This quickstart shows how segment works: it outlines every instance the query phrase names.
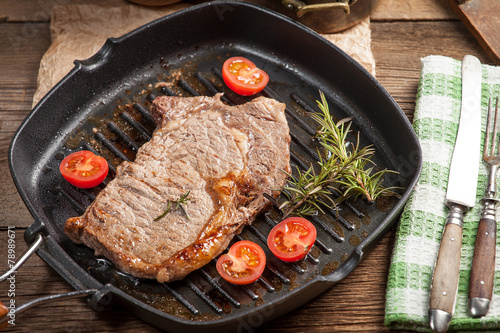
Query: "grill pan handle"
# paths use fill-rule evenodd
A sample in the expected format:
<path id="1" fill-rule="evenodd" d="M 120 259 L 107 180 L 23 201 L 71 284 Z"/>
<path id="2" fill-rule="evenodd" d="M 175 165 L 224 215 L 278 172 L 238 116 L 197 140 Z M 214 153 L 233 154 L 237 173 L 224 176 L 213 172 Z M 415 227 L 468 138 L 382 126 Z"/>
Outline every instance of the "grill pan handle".
<path id="1" fill-rule="evenodd" d="M 14 275 L 15 275 L 17 271 L 27 260 L 40 246 L 43 242 L 44 240 L 43 236 L 40 232 L 36 237 L 35 241 L 31 244 L 29 248 L 25 251 L 19 260 L 5 273 L 1 276 L 0 277 L 0 282 L 6 280 L 9 276 Z"/>
<path id="2" fill-rule="evenodd" d="M 17 308 L 10 310 L 2 303 L 0 301 L 0 330 L 4 329 L 8 326 L 8 322 L 9 318 L 15 318 L 15 316 L 35 306 L 42 304 L 48 303 L 53 301 L 70 299 L 95 294 L 100 291 L 96 289 L 88 289 L 86 290 L 82 290 L 64 293 L 47 296 L 38 298 L 30 301 Z"/>
<path id="3" fill-rule="evenodd" d="M 322 11 L 334 9 L 342 9 L 348 16 L 350 13 L 350 5 L 349 0 L 344 0 L 337 2 L 333 2 L 314 4 L 308 5 L 302 1 L 298 0 L 282 0 L 282 3 L 287 9 L 295 11 L 298 18 L 302 17 L 302 16 L 308 12 L 318 11 Z"/>
<path id="4" fill-rule="evenodd" d="M 35 306 L 53 301 L 70 299 L 79 297 L 88 296 L 88 301 L 91 307 L 98 311 L 102 310 L 104 306 L 110 303 L 112 299 L 110 291 L 110 285 L 106 285 L 98 289 L 94 288 L 84 289 L 70 292 L 46 296 L 34 299 L 16 308 L 9 308 L 0 301 L 0 331 L 8 327 L 8 322 L 10 318 L 15 318 L 16 315 L 25 311 Z M 44 241 L 45 238 L 42 232 L 38 232 L 34 238 L 35 239 L 28 249 L 23 253 L 21 257 L 7 272 L 0 276 L 0 282 L 1 282 L 16 274 L 18 270 L 28 259 L 32 254 L 36 252 Z"/>

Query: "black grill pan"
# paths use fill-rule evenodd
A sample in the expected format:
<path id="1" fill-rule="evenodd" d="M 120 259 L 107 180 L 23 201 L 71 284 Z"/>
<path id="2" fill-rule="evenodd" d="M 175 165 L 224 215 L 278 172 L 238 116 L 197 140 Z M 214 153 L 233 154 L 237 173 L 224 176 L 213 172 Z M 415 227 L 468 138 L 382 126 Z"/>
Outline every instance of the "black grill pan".
<path id="1" fill-rule="evenodd" d="M 399 214 L 420 172 L 422 156 L 418 142 L 409 122 L 397 104 L 378 82 L 350 57 L 311 30 L 281 15 L 249 3 L 225 1 L 197 5 L 150 23 L 122 37 L 109 39 L 96 55 L 84 61 L 75 61 L 75 68 L 46 95 L 27 117 L 12 140 L 9 153 L 10 168 L 15 183 L 35 222 L 26 230 L 25 239 L 29 245 L 41 234 L 44 240 L 37 253 L 77 290 L 88 289 L 100 290 L 89 297 L 89 303 L 96 309 L 111 299 L 126 306 L 139 317 L 160 328 L 170 331 L 196 332 L 201 328 L 220 332 L 248 331 L 307 302 L 349 274 L 357 265 L 364 255 L 386 232 Z M 300 263 L 285 264 L 272 256 L 265 245 L 267 234 L 280 217 L 276 207 L 263 214 L 236 239 L 249 239 L 261 244 L 266 251 L 269 263 L 262 278 L 251 285 L 238 288 L 220 279 L 212 263 L 191 274 L 182 281 L 165 284 L 135 278 L 117 271 L 107 259 L 95 257 L 91 249 L 71 243 L 62 229 L 67 218 L 81 214 L 103 186 L 87 190 L 77 189 L 65 182 L 57 170 L 62 157 L 76 150 L 91 149 L 108 159 L 111 171 L 105 183 L 113 177 L 116 166 L 123 160 L 133 160 L 137 149 L 150 138 L 154 126 L 146 111 L 153 97 L 163 94 L 185 96 L 223 94 L 227 104 L 239 104 L 248 100 L 227 90 L 221 79 L 221 65 L 226 58 L 238 55 L 247 56 L 270 75 L 270 83 L 261 94 L 284 102 L 291 131 L 292 166 L 306 168 L 318 158 L 315 144 L 311 139 L 316 127 L 307 114 L 315 111 L 320 89 L 324 92 L 334 116 L 340 119 L 352 115 L 354 131 L 359 131 L 362 145 L 372 144 L 377 151 L 375 161 L 379 167 L 396 170 L 400 173 L 386 179 L 386 186 L 401 186 L 400 197 L 369 204 L 362 201 L 344 203 L 339 210 L 311 218 L 318 230 L 318 239 L 309 256 Z"/>

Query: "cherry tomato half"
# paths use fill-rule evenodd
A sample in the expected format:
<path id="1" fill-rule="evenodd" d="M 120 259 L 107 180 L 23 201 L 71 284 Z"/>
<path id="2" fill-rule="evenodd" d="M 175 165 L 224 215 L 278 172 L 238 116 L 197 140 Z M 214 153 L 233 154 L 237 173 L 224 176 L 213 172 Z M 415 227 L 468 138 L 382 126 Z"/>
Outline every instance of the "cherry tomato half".
<path id="1" fill-rule="evenodd" d="M 102 182 L 108 173 L 108 162 L 103 158 L 96 155 L 90 151 L 83 150 L 71 154 L 64 158 L 60 165 L 60 171 L 62 175 L 68 182 L 77 187 L 82 188 L 91 188 L 96 186 Z"/>
<path id="2" fill-rule="evenodd" d="M 266 72 L 256 67 L 254 63 L 243 57 L 233 57 L 228 59 L 224 63 L 222 72 L 224 81 L 228 87 L 236 93 L 245 96 L 253 95 L 263 90 L 269 81 L 269 77 Z"/>
<path id="3" fill-rule="evenodd" d="M 240 285 L 252 283 L 260 277 L 265 269 L 266 261 L 265 253 L 261 247 L 255 243 L 250 241 L 239 241 L 232 246 L 227 253 L 219 257 L 216 267 L 220 275 L 226 280 L 231 283 Z"/>
<path id="4" fill-rule="evenodd" d="M 316 229 L 310 221 L 300 217 L 290 217 L 281 222 L 274 227 L 269 234 L 267 240 L 268 246 L 272 253 L 282 260 L 288 262 L 292 262 L 300 260 L 304 258 L 310 250 L 316 239 L 317 233 Z"/>

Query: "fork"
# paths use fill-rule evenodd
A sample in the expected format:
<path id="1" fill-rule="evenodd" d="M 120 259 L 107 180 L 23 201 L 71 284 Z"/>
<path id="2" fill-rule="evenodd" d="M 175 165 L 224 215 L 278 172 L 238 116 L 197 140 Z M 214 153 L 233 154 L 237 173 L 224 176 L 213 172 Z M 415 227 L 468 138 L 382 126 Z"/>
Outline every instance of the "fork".
<path id="1" fill-rule="evenodd" d="M 482 201 L 483 207 L 478 227 L 471 271 L 469 289 L 469 310 L 472 316 L 477 317 L 482 317 L 488 312 L 493 290 L 496 246 L 496 210 L 499 200 L 495 199 L 496 187 L 495 183 L 496 175 L 500 162 L 500 155 L 497 136 L 498 132 L 497 127 L 499 120 L 499 100 L 497 96 L 496 100 L 493 129 L 493 134 L 491 134 L 491 117 L 493 112 L 492 99 L 489 100 L 488 112 L 483 154 L 483 159 L 489 166 L 489 173 L 488 184 Z"/>

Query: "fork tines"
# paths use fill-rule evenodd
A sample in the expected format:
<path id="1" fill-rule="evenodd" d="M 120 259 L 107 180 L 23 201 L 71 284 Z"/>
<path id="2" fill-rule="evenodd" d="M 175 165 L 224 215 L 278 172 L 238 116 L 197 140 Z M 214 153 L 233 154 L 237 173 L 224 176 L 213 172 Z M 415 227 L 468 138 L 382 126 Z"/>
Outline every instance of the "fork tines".
<path id="1" fill-rule="evenodd" d="M 497 140 L 498 130 L 498 124 L 499 113 L 498 115 L 499 109 L 499 99 L 500 98 L 496 97 L 495 110 L 493 128 L 493 135 L 491 136 L 492 140 L 491 147 L 488 155 L 488 149 L 490 137 L 491 129 L 491 118 L 493 111 L 492 98 L 489 99 L 487 121 L 485 137 L 483 153 L 483 158 L 490 156 L 496 155 L 495 147 L 498 149 L 495 144 Z"/>

